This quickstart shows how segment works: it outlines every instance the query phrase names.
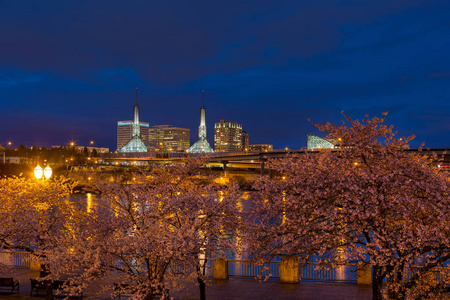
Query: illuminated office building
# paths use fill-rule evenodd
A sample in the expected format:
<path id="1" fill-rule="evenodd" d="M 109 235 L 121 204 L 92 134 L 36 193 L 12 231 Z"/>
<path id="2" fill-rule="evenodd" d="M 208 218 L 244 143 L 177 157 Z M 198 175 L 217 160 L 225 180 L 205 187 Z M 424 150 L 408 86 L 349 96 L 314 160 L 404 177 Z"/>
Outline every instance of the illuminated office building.
<path id="1" fill-rule="evenodd" d="M 244 151 L 248 151 L 249 149 L 249 135 L 246 131 L 242 131 L 242 148 Z"/>
<path id="2" fill-rule="evenodd" d="M 141 127 L 148 127 L 148 122 L 146 126 L 141 126 L 139 119 L 139 107 L 137 99 L 137 87 L 136 89 L 136 103 L 133 109 L 133 114 L 134 118 L 131 124 L 124 124 L 128 122 L 128 120 L 122 123 L 118 122 L 118 152 L 124 153 L 135 152 L 147 152 L 147 147 L 144 143 L 141 138 Z M 121 142 L 127 135 L 130 136 L 127 132 L 128 129 L 124 126 L 131 126 L 131 137 L 123 146 L 119 147 L 119 134 L 121 137 Z M 119 127 L 119 125 L 125 127 Z M 145 128 L 144 130 L 144 136 L 145 134 Z"/>
<path id="3" fill-rule="evenodd" d="M 128 120 L 124 121 L 118 121 L 117 124 L 117 150 L 120 150 L 132 137 L 132 128 L 133 120 Z M 150 147 L 149 138 L 149 123 L 145 122 L 140 122 L 140 134 L 142 142 L 148 147 L 146 148 Z"/>
<path id="4" fill-rule="evenodd" d="M 200 110 L 200 124 L 198 128 L 198 140 L 186 151 L 189 153 L 209 153 L 214 152 L 214 151 L 210 145 L 207 140 L 206 116 L 206 111 L 204 105 L 204 90 L 203 93 L 203 104 Z"/>
<path id="5" fill-rule="evenodd" d="M 149 130 L 149 148 L 154 150 L 165 151 L 185 151 L 189 148 L 190 142 L 190 129 L 178 127 L 174 127 L 170 125 L 158 125 L 152 126 Z"/>
<path id="6" fill-rule="evenodd" d="M 240 152 L 244 150 L 242 146 L 242 125 L 232 121 L 220 120 L 220 122 L 215 124 L 214 140 L 215 142 L 215 152 Z"/>

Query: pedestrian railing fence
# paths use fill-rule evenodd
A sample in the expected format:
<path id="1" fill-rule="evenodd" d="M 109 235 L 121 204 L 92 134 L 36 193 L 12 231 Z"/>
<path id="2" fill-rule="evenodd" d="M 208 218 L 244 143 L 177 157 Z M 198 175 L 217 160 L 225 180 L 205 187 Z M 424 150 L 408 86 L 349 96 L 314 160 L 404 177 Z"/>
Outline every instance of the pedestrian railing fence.
<path id="1" fill-rule="evenodd" d="M 279 271 L 279 262 L 275 261 L 259 266 L 254 264 L 250 261 L 242 260 L 228 260 L 228 275 L 231 277 L 251 277 L 255 278 L 258 277 L 263 279 L 267 276 L 271 278 L 280 278 Z"/>
<path id="2" fill-rule="evenodd" d="M 327 268 L 317 263 L 300 263 L 300 279 L 305 280 L 330 281 L 343 282 L 357 282 L 357 265 L 346 265 L 335 268 Z M 247 260 L 228 260 L 228 273 L 229 277 L 240 278 L 258 278 L 265 279 L 266 277 L 276 279 L 280 279 L 279 269 L 280 261 L 273 261 L 262 266 L 253 264 Z M 15 268 L 30 268 L 31 256 L 29 252 L 0 251 L 0 263 Z M 194 266 L 179 264 L 172 264 L 170 267 L 170 272 L 182 274 L 188 274 L 196 272 Z M 215 261 L 212 259 L 207 259 L 205 274 L 212 277 L 214 273 L 214 265 Z M 118 269 L 125 267 L 119 261 L 111 265 Z M 137 272 L 144 271 L 136 264 L 133 265 Z"/>
<path id="3" fill-rule="evenodd" d="M 326 265 L 321 265 L 317 263 L 305 263 L 300 265 L 300 275 L 301 279 L 308 280 L 326 281 L 349 282 L 357 282 L 357 265 L 353 264 L 343 265 L 335 268 L 331 268 Z"/>
<path id="4" fill-rule="evenodd" d="M 300 278 L 304 280 L 331 281 L 342 282 L 357 282 L 357 268 L 356 264 L 345 265 L 335 268 L 330 268 L 330 266 L 311 262 L 312 263 L 300 263 Z M 231 277 L 246 277 L 259 278 L 263 279 L 267 277 L 270 278 L 280 278 L 279 269 L 280 261 L 275 261 L 259 266 L 254 264 L 250 261 L 242 260 L 228 260 L 228 275 Z"/>
<path id="5" fill-rule="evenodd" d="M 7 266 L 17 268 L 30 268 L 30 266 L 31 256 L 29 252 L 4 251 L 1 251 L 0 254 L 0 263 Z"/>

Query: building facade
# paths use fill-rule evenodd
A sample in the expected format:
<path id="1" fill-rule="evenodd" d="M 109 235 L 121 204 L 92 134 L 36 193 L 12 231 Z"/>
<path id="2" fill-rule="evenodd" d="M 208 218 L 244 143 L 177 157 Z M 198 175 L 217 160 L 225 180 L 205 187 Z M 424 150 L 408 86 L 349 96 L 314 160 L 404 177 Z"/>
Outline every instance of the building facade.
<path id="1" fill-rule="evenodd" d="M 272 151 L 273 149 L 273 145 L 271 144 L 250 144 L 249 147 L 249 151 L 252 152 L 263 152 Z"/>
<path id="2" fill-rule="evenodd" d="M 242 131 L 242 147 L 243 151 L 249 151 L 249 135 L 246 131 Z"/>
<path id="3" fill-rule="evenodd" d="M 307 137 L 307 149 L 309 150 L 322 149 L 334 149 L 335 147 L 335 143 L 334 145 L 333 140 L 327 138 L 323 138 L 313 134 L 308 134 Z"/>
<path id="4" fill-rule="evenodd" d="M 214 140 L 214 144 L 215 152 L 241 152 L 244 150 L 242 146 L 242 125 L 235 122 L 224 120 L 220 120 L 220 123 L 215 123 Z"/>
<path id="5" fill-rule="evenodd" d="M 78 151 L 83 152 L 85 148 L 87 149 L 88 153 L 93 153 L 91 152 L 95 150 L 98 153 L 109 153 L 109 148 L 103 147 L 84 146 L 75 146 L 75 147 Z"/>
<path id="6" fill-rule="evenodd" d="M 185 151 L 189 148 L 190 144 L 190 129 L 186 128 L 176 127 L 169 125 L 156 125 L 149 128 L 149 135 L 148 142 L 150 150 L 165 151 L 177 151 L 181 152 Z"/>
<path id="7" fill-rule="evenodd" d="M 119 133 L 123 139 L 128 131 L 128 128 L 123 127 L 123 130 L 120 130 L 119 126 L 131 126 L 131 137 L 122 147 L 118 147 L 117 151 L 121 153 L 126 153 L 147 152 L 147 147 L 142 139 L 141 128 L 142 127 L 148 127 L 148 123 L 143 126 L 141 126 L 139 111 L 140 111 L 138 103 L 138 88 L 136 88 L 136 102 L 133 108 L 133 122 L 124 122 L 118 121 L 118 145 L 119 143 Z M 145 136 L 146 133 L 145 128 L 142 132 Z"/>
<path id="8" fill-rule="evenodd" d="M 117 124 L 117 150 L 120 150 L 127 142 L 131 140 L 132 136 L 132 128 L 133 123 L 132 119 L 127 121 L 118 121 Z M 139 122 L 140 124 L 140 137 L 143 143 L 148 147 L 150 146 L 149 139 L 149 123 L 145 122 Z"/>

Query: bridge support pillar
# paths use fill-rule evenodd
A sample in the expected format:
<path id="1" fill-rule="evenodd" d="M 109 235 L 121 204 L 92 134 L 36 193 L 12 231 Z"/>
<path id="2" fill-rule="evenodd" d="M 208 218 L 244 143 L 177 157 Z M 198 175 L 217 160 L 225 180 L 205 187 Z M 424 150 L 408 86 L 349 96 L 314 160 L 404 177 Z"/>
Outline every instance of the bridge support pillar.
<path id="1" fill-rule="evenodd" d="M 227 175 L 227 167 L 228 161 L 222 161 L 224 173 L 224 177 L 227 177 L 228 173 Z"/>

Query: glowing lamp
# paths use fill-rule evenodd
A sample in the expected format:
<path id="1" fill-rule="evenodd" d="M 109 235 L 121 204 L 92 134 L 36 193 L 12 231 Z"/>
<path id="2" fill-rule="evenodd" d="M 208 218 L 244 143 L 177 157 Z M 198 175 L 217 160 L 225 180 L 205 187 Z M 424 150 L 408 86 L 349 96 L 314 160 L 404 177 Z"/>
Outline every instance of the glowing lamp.
<path id="1" fill-rule="evenodd" d="M 52 170 L 50 166 L 48 164 L 43 171 L 44 175 L 45 178 L 48 179 L 52 176 Z"/>
<path id="2" fill-rule="evenodd" d="M 41 179 L 43 177 L 44 173 L 44 171 L 40 165 L 38 164 L 36 168 L 34 170 L 34 174 L 37 179 Z"/>

